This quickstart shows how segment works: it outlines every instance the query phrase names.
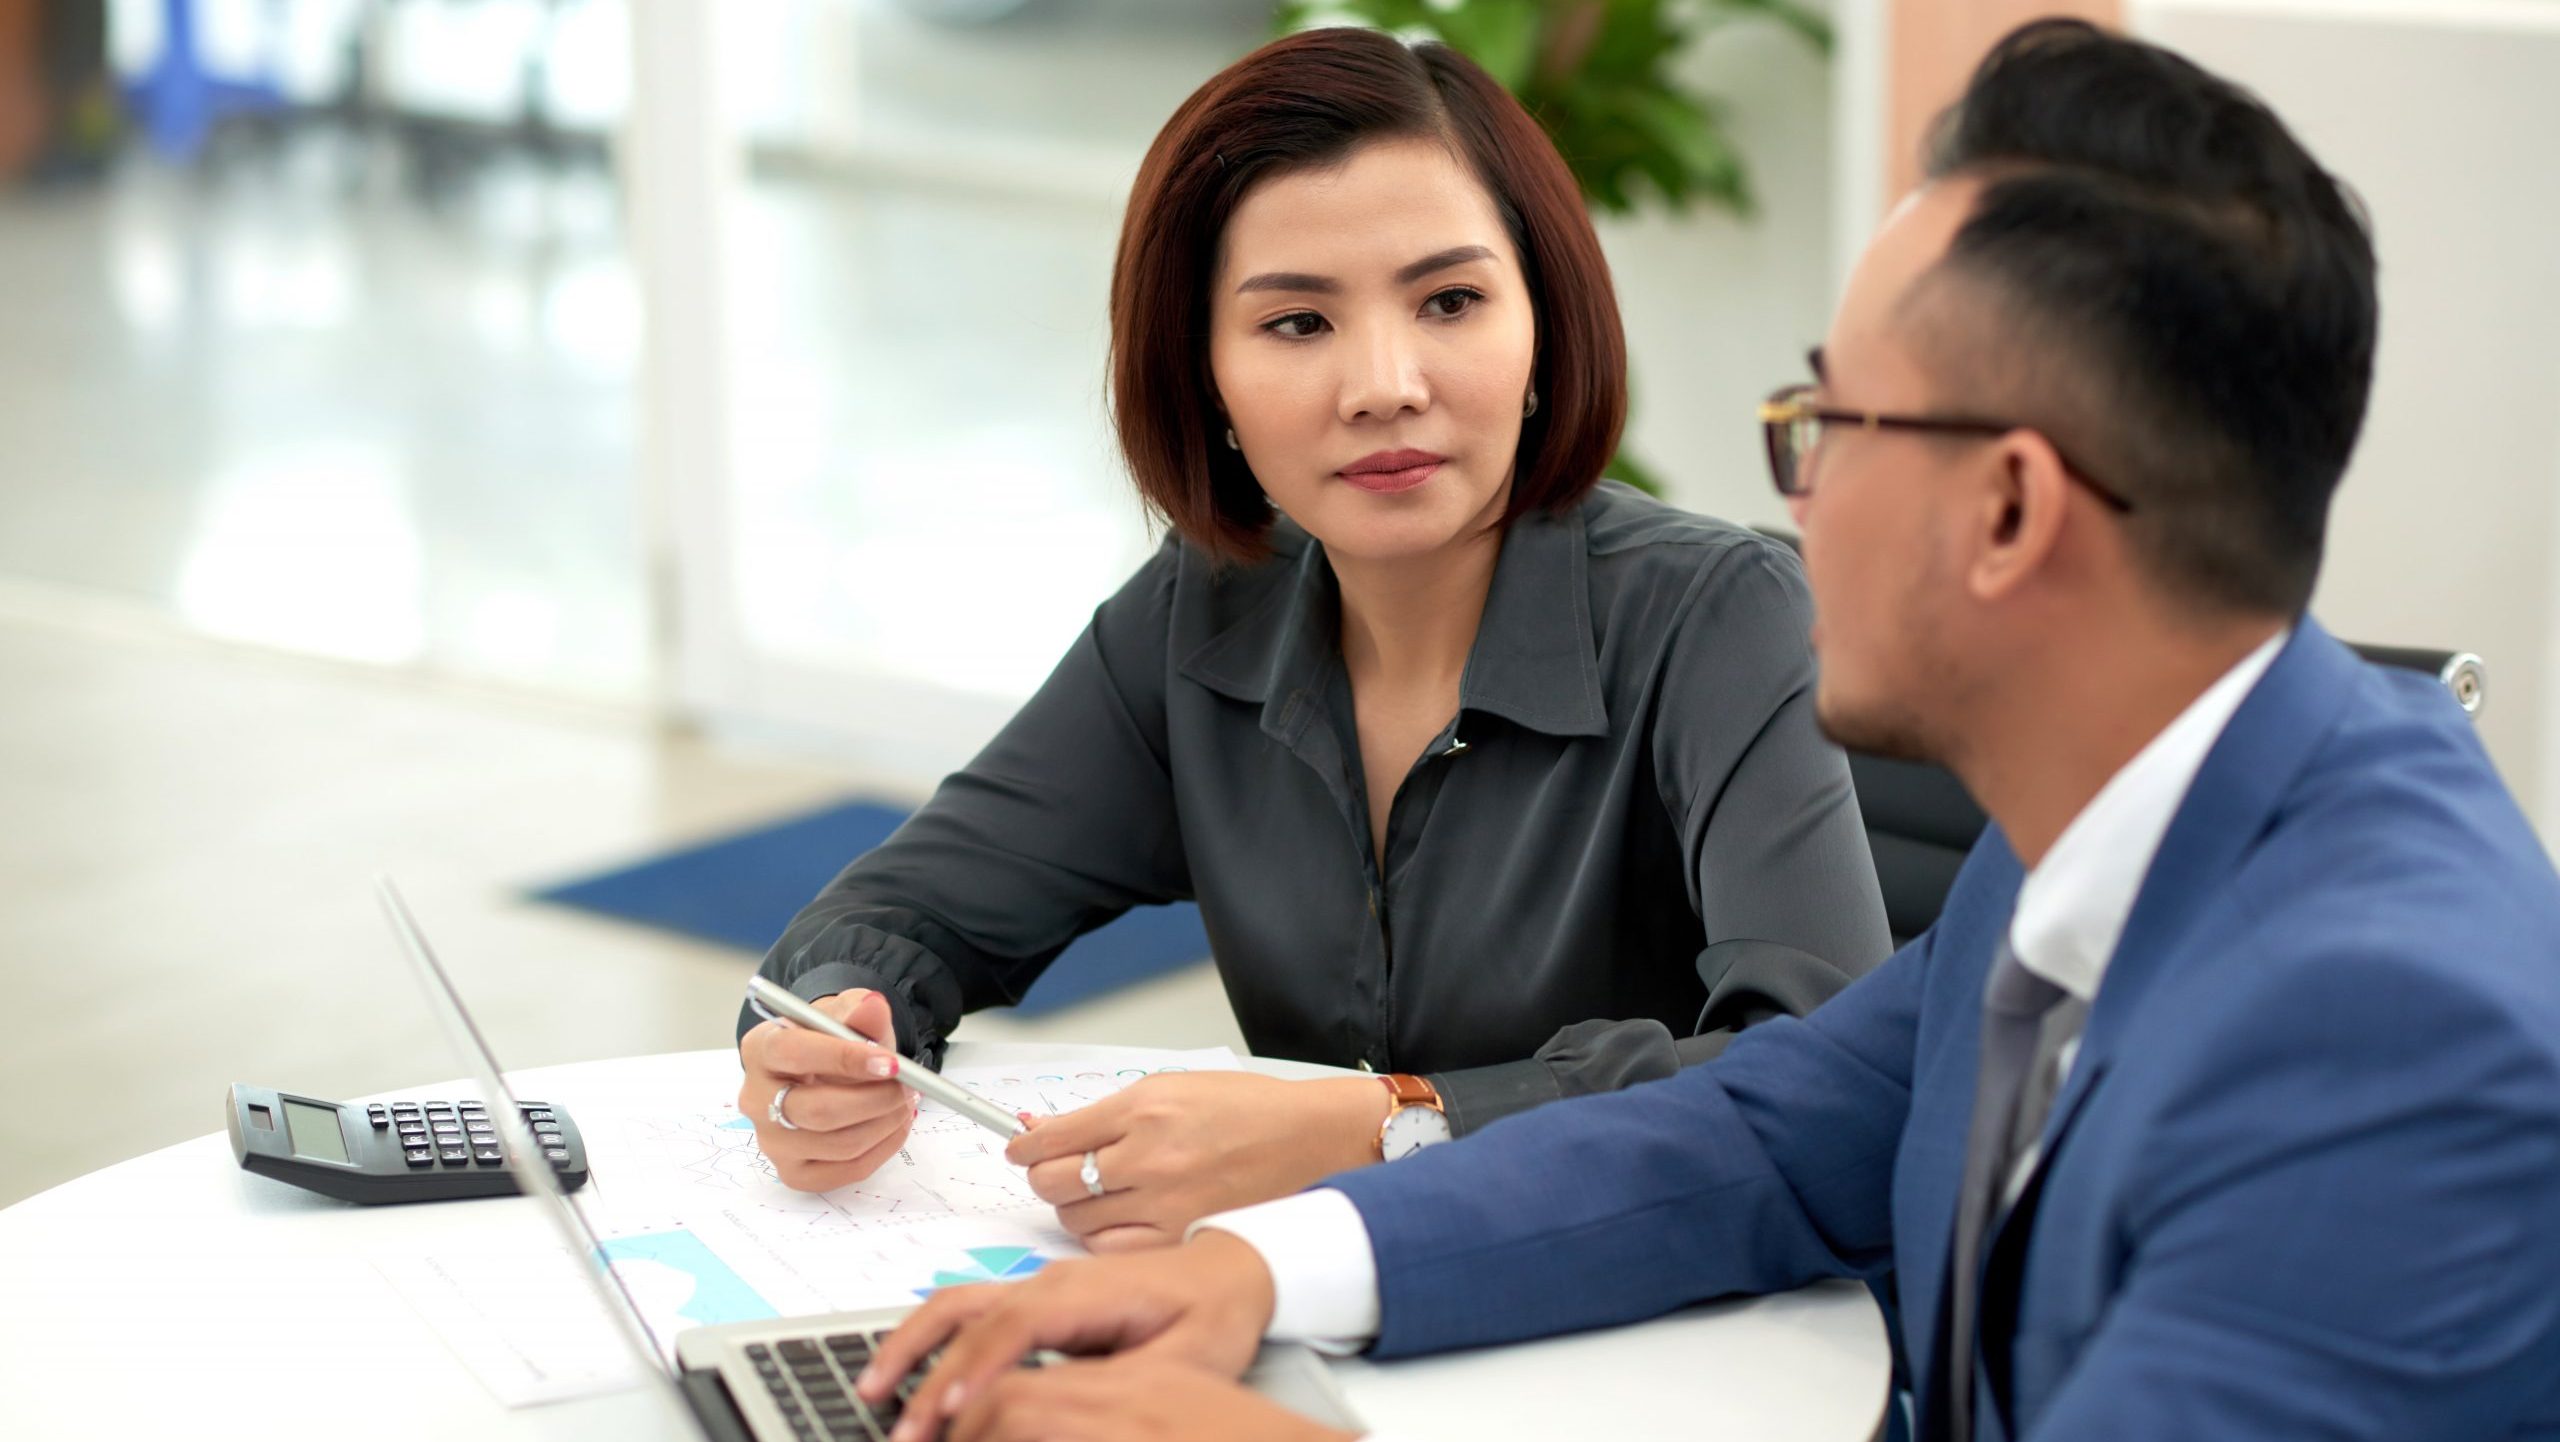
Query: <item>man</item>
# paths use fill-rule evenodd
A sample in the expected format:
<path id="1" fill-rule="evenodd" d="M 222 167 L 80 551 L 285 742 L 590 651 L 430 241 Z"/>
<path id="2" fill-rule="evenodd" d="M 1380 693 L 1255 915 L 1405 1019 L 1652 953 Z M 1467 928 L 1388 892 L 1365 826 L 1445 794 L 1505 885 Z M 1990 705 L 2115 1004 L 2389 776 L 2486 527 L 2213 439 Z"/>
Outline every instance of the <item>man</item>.
<path id="1" fill-rule="evenodd" d="M 1944 123 L 1930 183 L 1895 214 L 1859 263 L 1806 389 L 1769 404 L 1772 465 L 1805 534 L 1826 727 L 1843 743 L 1947 764 L 1994 818 L 1932 930 L 1812 1016 L 1749 1030 L 1716 1062 L 1621 1094 L 1552 1105 L 1299 1196 L 1210 1219 L 1177 1251 L 1056 1269 L 1018 1288 L 940 1294 L 882 1356 L 888 1376 L 958 1331 L 909 1417 L 957 1416 L 957 1437 L 1186 1436 L 1321 1436 L 1210 1387 L 1176 1359 L 1233 1374 L 1266 1330 L 1401 1355 L 1623 1322 L 1707 1298 L 1895 1270 L 1921 1438 L 2560 1438 L 2560 882 L 2457 710 L 2430 682 L 2364 666 L 2307 617 L 2330 498 L 2363 417 L 2375 329 L 2372 249 L 2353 205 L 2261 104 L 2164 50 L 2051 21 L 2009 36 Z M 1003 1370 L 1031 1344 L 1136 1355 L 1034 1375 Z"/>

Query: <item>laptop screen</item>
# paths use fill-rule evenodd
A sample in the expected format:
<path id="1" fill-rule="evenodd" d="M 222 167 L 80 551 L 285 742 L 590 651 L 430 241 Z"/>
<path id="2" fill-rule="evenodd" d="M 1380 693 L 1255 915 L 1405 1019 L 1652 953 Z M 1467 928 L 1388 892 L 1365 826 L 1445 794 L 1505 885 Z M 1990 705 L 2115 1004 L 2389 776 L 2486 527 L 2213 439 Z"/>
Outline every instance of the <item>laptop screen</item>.
<path id="1" fill-rule="evenodd" d="M 690 1431 L 692 1422 L 654 1331 L 607 1259 L 599 1237 L 544 1161 L 523 1118 L 520 1105 L 491 1050 L 408 909 L 394 882 L 386 875 L 375 876 L 376 896 L 429 1003 L 484 1094 L 491 1118 L 502 1136 L 505 1163 L 523 1193 L 547 1214 L 589 1285 L 596 1290 L 656 1390 L 684 1417 Z"/>

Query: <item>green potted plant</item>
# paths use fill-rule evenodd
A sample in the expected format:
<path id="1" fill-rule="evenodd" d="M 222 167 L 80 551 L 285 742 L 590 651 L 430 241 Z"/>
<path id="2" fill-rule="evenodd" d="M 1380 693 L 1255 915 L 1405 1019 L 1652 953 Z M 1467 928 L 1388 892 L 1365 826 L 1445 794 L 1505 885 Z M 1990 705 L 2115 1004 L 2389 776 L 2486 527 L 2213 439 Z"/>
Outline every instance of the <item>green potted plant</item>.
<path id="1" fill-rule="evenodd" d="M 1822 12 L 1803 0 L 1286 0 L 1274 20 L 1282 34 L 1325 24 L 1360 23 L 1413 39 L 1437 39 L 1466 54 L 1515 94 L 1554 139 L 1596 213 L 1632 214 L 1650 202 L 1682 213 L 1700 204 L 1747 218 L 1755 210 L 1747 165 L 1726 134 L 1718 102 L 1673 75 L 1674 62 L 1690 46 L 1729 23 L 1760 22 L 1782 24 L 1827 56 L 1834 39 Z M 1646 467 L 1621 450 L 1608 474 L 1658 495 L 1662 488 Z"/>

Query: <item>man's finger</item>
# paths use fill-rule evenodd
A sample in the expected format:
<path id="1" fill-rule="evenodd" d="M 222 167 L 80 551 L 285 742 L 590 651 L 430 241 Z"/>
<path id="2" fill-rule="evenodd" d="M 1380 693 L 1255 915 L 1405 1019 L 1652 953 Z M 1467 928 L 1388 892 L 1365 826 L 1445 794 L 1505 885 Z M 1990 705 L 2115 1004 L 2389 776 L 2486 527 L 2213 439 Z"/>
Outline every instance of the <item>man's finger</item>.
<path id="1" fill-rule="evenodd" d="M 1055 1442 L 1078 1435 L 1072 1423 L 1060 1414 L 1058 1389 L 1042 1376 L 1042 1372 L 1064 1372 L 1064 1367 L 1012 1373 L 999 1378 L 977 1396 L 966 1398 L 950 1421 L 944 1442 Z"/>
<path id="2" fill-rule="evenodd" d="M 937 1362 L 913 1394 L 893 1435 L 894 1442 L 925 1442 L 968 1401 L 1021 1361 L 1033 1347 L 1032 1328 L 1018 1309 L 999 1305 L 977 1316 L 945 1345 Z"/>
<path id="3" fill-rule="evenodd" d="M 880 1342 L 872 1360 L 856 1380 L 857 1392 L 873 1403 L 884 1399 L 919 1363 L 963 1324 L 995 1305 L 1002 1297 L 1001 1289 L 992 1283 L 939 1289 Z"/>
<path id="4" fill-rule="evenodd" d="M 1080 1237 L 1087 1249 L 1097 1255 L 1168 1247 L 1180 1240 L 1179 1232 L 1158 1225 L 1138 1223 L 1106 1227 Z"/>
<path id="5" fill-rule="evenodd" d="M 1126 1416 L 1112 1404 L 1122 1391 L 1091 1375 L 1101 1369 L 1093 1363 L 1071 1363 L 1033 1370 L 1017 1370 L 997 1378 L 978 1395 L 965 1401 L 951 1423 L 945 1442 L 1115 1442 L 1125 1434 Z"/>

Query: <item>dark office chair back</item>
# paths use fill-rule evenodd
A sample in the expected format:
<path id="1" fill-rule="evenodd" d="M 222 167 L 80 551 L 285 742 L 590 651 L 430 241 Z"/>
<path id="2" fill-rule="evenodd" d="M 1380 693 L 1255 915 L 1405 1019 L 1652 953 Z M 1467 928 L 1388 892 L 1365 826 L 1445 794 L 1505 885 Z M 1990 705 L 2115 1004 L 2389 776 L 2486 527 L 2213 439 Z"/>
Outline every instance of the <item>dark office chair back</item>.
<path id="1" fill-rule="evenodd" d="M 1985 815 L 1955 775 L 1937 766 L 1851 752 L 1850 765 L 1895 944 L 1899 946 L 1934 923 L 1961 864 L 1987 823 Z M 2466 712 L 2476 717 L 2485 696 L 2485 671 L 2478 657 L 2468 653 L 2350 643 L 2368 662 L 2425 672 L 2444 684 Z M 1796 549 L 1800 543 L 1793 533 L 1761 527 L 1761 533 Z"/>

